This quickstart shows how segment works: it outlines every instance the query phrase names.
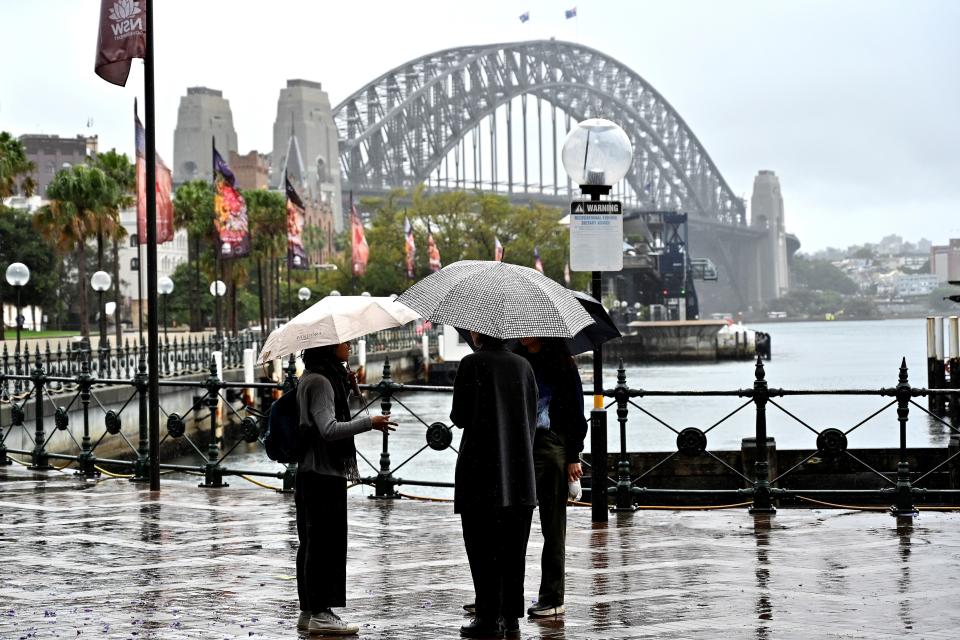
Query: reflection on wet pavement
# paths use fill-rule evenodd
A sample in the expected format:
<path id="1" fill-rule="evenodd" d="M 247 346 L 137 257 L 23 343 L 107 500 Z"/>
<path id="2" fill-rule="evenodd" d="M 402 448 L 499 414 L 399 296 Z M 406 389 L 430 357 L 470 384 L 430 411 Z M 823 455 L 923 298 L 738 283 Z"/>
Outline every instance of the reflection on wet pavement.
<path id="1" fill-rule="evenodd" d="M 608 524 L 591 524 L 589 509 L 572 508 L 569 513 L 566 616 L 520 623 L 526 639 L 717 638 L 952 638 L 960 618 L 952 596 L 960 589 L 960 514 L 924 512 L 913 522 L 878 512 L 781 510 L 776 516 L 750 516 L 744 511 L 646 511 L 614 515 Z M 153 496 L 140 485 L 116 479 L 85 487 L 66 472 L 37 482 L 31 473 L 16 467 L 0 467 L 0 638 L 296 638 L 295 533 L 292 497 L 238 484 L 223 490 L 197 490 L 194 480 L 166 481 L 160 496 Z M 458 637 L 462 603 L 474 599 L 458 521 L 448 503 L 371 500 L 359 489 L 351 491 L 347 618 L 360 623 L 362 639 L 446 639 Z M 528 551 L 526 592 L 531 602 L 536 598 L 541 540 L 536 517 Z"/>

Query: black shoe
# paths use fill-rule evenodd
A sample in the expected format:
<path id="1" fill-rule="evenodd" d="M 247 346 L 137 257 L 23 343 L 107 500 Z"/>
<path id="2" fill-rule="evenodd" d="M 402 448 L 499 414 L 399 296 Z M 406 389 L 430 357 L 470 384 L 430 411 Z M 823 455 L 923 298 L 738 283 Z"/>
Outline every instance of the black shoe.
<path id="1" fill-rule="evenodd" d="M 500 628 L 504 638 L 520 638 L 520 633 L 519 622 L 517 618 L 500 618 Z"/>
<path id="2" fill-rule="evenodd" d="M 481 639 L 494 638 L 502 638 L 500 624 L 475 617 L 469 625 L 465 625 L 460 628 L 460 636 L 468 638 L 477 638 Z"/>
<path id="3" fill-rule="evenodd" d="M 555 617 L 564 613 L 565 609 L 563 604 L 557 605 L 542 603 L 538 601 L 538 602 L 528 609 L 527 612 L 528 616 L 535 618 Z"/>
<path id="4" fill-rule="evenodd" d="M 474 602 L 462 605 L 464 612 L 470 615 L 476 615 L 476 603 Z"/>

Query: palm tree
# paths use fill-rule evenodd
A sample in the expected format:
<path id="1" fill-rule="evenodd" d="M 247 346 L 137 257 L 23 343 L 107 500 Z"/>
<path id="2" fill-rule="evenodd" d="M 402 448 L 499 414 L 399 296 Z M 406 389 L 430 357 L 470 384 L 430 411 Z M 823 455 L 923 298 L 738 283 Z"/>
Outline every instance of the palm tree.
<path id="1" fill-rule="evenodd" d="M 32 195 L 36 185 L 31 174 L 35 169 L 35 165 L 27 158 L 25 149 L 20 141 L 16 139 L 8 132 L 0 132 L 0 198 L 8 197 L 19 192 L 28 196 Z"/>
<path id="2" fill-rule="evenodd" d="M 202 296 L 200 282 L 201 243 L 205 243 L 212 247 L 216 246 L 213 219 L 214 194 L 212 184 L 202 180 L 192 180 L 181 185 L 176 189 L 173 200 L 175 228 L 186 229 L 192 243 L 190 259 L 196 266 L 192 297 L 197 300 Z M 199 305 L 190 305 L 190 326 L 193 331 L 200 330 L 202 323 Z"/>
<path id="3" fill-rule="evenodd" d="M 247 206 L 252 245 L 251 257 L 256 260 L 258 276 L 262 325 L 265 319 L 279 315 L 279 310 L 273 310 L 275 276 L 271 273 L 277 257 L 286 254 L 287 233 L 286 220 L 286 203 L 283 193 L 263 190 L 248 190 L 243 193 Z M 267 278 L 263 277 L 264 264 L 267 264 Z M 266 326 L 261 327 L 266 330 Z"/>
<path id="4" fill-rule="evenodd" d="M 132 206 L 134 202 L 134 193 L 136 189 L 136 171 L 135 167 L 126 154 L 119 154 L 115 149 L 95 156 L 93 164 L 103 170 L 114 182 L 118 188 L 116 192 L 117 199 L 108 206 L 112 211 L 112 219 L 119 220 L 120 210 Z M 119 273 L 119 241 L 128 235 L 125 228 L 120 223 L 113 225 L 109 237 L 112 242 L 114 290 L 116 308 L 115 313 L 115 326 L 116 344 L 120 346 L 122 339 L 122 310 Z M 138 279 L 141 272 L 137 271 Z"/>
<path id="5" fill-rule="evenodd" d="M 117 186 L 100 168 L 83 165 L 78 165 L 58 171 L 47 189 L 47 195 L 51 202 L 44 212 L 38 213 L 35 223 L 41 233 L 62 250 L 75 250 L 78 268 L 81 333 L 85 339 L 89 339 L 88 296 L 86 274 L 86 239 L 99 233 L 102 237 L 104 211 L 117 200 Z M 102 241 L 98 248 L 102 264 Z"/>

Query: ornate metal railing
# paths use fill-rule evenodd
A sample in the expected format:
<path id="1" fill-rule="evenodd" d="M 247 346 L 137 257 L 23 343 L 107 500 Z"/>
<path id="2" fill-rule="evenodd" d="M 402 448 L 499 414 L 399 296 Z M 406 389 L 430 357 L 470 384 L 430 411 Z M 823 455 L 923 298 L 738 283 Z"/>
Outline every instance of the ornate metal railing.
<path id="1" fill-rule="evenodd" d="M 604 509 L 612 497 L 614 510 L 631 511 L 637 502 L 657 496 L 677 495 L 742 498 L 753 513 L 772 513 L 778 500 L 819 494 L 818 490 L 793 490 L 782 485 L 813 457 L 846 458 L 879 480 L 880 488 L 828 490 L 830 494 L 888 500 L 895 515 L 915 514 L 917 502 L 958 503 L 960 487 L 928 488 L 931 479 L 957 464 L 960 448 L 924 469 L 914 468 L 907 444 L 907 427 L 911 406 L 957 435 L 960 428 L 936 416 L 915 400 L 919 397 L 959 393 L 953 389 L 925 389 L 910 387 L 906 362 L 901 363 L 897 385 L 888 388 L 807 390 L 770 388 L 762 360 L 757 360 L 752 387 L 730 390 L 648 390 L 630 387 L 622 364 L 615 387 L 604 391 L 620 427 L 615 478 L 606 475 L 606 456 L 593 451 L 593 500 Z M 28 457 L 31 470 L 53 470 L 52 460 L 75 462 L 79 475 L 94 478 L 108 469 L 126 471 L 132 480 L 147 480 L 150 474 L 147 429 L 147 378 L 144 352 L 138 353 L 136 374 L 130 379 L 97 378 L 91 366 L 95 354 L 80 352 L 80 371 L 70 377 L 46 371 L 44 358 L 37 349 L 27 374 L 0 374 L 0 400 L 7 410 L 0 412 L 0 464 L 9 464 L 13 455 Z M 160 469 L 203 475 L 202 487 L 223 487 L 227 476 L 257 476 L 283 479 L 283 491 L 292 489 L 296 465 L 273 471 L 239 469 L 229 465 L 231 455 L 244 443 L 257 448 L 266 430 L 265 405 L 255 406 L 251 392 L 270 393 L 292 390 L 296 384 L 294 361 L 288 360 L 283 383 L 250 383 L 222 381 L 212 361 L 203 380 L 162 379 L 161 390 L 194 392 L 189 403 L 175 411 L 160 398 L 165 422 L 161 446 L 177 440 L 193 459 L 193 463 L 160 462 Z M 426 450 L 458 452 L 453 444 L 452 424 L 424 419 L 406 403 L 407 395 L 425 392 L 451 395 L 453 387 L 406 385 L 394 381 L 388 358 L 378 385 L 361 385 L 367 396 L 358 413 L 378 404 L 382 412 L 394 414 L 394 404 L 406 411 L 426 429 L 424 445 L 397 465 L 392 464 L 389 434 L 383 434 L 378 465 L 361 452 L 360 456 L 372 471 L 361 480 L 374 488 L 374 498 L 397 498 L 399 485 L 453 487 L 452 482 L 402 478 L 397 473 Z M 873 396 L 884 399 L 884 405 L 844 431 L 834 427 L 818 429 L 789 409 L 781 399 L 796 396 Z M 899 459 L 895 474 L 876 469 L 847 448 L 848 436 L 894 406 L 898 417 Z M 744 485 L 736 489 L 710 488 L 703 490 L 647 486 L 652 474 L 679 459 L 709 458 Z M 743 399 L 737 407 L 709 425 L 677 428 L 644 404 L 648 398 L 726 397 Z M 767 414 L 772 408 L 815 436 L 816 449 L 782 472 L 771 478 L 767 433 Z M 739 470 L 709 448 L 710 433 L 752 404 L 755 414 L 753 469 Z M 676 435 L 676 448 L 634 475 L 627 440 L 627 425 L 631 412 Z M 99 458 L 96 450 L 110 438 L 119 439 L 129 458 Z M 68 432 L 76 451 L 49 452 L 50 439 L 59 431 Z M 135 443 L 122 431 L 123 416 L 137 410 L 138 435 Z M 15 449 L 7 445 L 10 434 L 17 430 L 23 431 L 32 448 Z M 70 428 L 70 414 L 83 422 L 78 438 Z M 10 395 L 10 383 L 19 383 L 24 390 L 20 396 Z M 234 427 L 221 433 L 222 423 Z M 54 429 L 47 430 L 51 415 Z M 111 400 L 100 399 L 110 392 Z"/>

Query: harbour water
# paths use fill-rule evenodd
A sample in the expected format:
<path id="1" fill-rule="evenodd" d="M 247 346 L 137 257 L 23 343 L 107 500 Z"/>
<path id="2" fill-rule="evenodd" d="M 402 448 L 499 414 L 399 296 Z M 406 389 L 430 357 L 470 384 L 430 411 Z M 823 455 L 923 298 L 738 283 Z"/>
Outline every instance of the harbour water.
<path id="1" fill-rule="evenodd" d="M 766 378 L 771 388 L 804 389 L 877 389 L 896 385 L 901 358 L 906 357 L 913 386 L 925 386 L 925 337 L 923 319 L 910 320 L 779 323 L 750 325 L 773 336 L 773 360 L 765 362 Z M 754 380 L 754 363 L 748 360 L 713 363 L 632 365 L 626 368 L 630 387 L 652 390 L 732 390 L 751 387 Z M 776 403 L 818 431 L 831 426 L 847 430 L 891 402 L 891 398 L 864 396 L 806 396 L 775 399 Z M 639 398 L 636 404 L 678 430 L 691 426 L 706 429 L 747 401 L 741 398 L 670 398 Z M 631 406 L 627 428 L 627 451 L 675 451 L 676 434 Z M 389 443 L 391 465 L 394 469 L 425 445 L 425 426 L 395 401 L 392 414 L 400 424 Z M 400 478 L 452 482 L 456 453 L 450 449 L 440 452 L 426 448 L 395 474 Z M 851 448 L 896 447 L 899 441 L 896 409 L 892 406 L 848 435 Z M 768 431 L 780 449 L 815 449 L 815 434 L 775 406 L 768 406 Z M 751 403 L 708 434 L 708 447 L 713 450 L 740 449 L 742 438 L 754 435 L 754 411 Z M 397 398 L 425 422 L 449 422 L 450 393 L 408 393 Z M 947 446 L 950 430 L 911 407 L 907 446 Z M 357 437 L 357 448 L 373 465 L 360 461 L 361 474 L 374 474 L 380 458 L 382 435 L 376 431 Z M 256 449 L 227 464 L 243 468 L 281 469 Z M 619 429 L 614 410 L 608 416 L 608 450 L 619 451 Z M 449 495 L 445 489 L 400 487 L 411 493 L 438 496 Z M 616 370 L 605 370 L 605 385 L 609 388 L 616 383 Z M 458 445 L 460 433 L 454 429 L 453 447 Z"/>

